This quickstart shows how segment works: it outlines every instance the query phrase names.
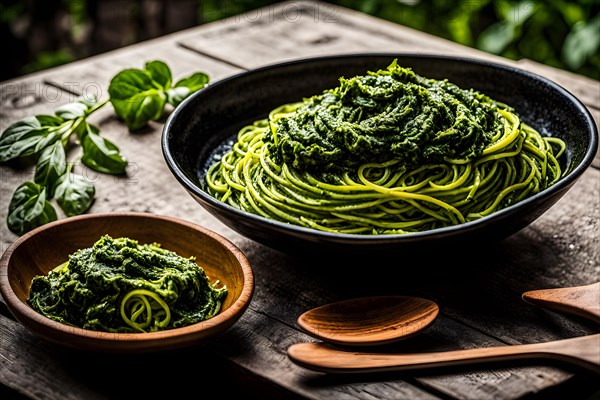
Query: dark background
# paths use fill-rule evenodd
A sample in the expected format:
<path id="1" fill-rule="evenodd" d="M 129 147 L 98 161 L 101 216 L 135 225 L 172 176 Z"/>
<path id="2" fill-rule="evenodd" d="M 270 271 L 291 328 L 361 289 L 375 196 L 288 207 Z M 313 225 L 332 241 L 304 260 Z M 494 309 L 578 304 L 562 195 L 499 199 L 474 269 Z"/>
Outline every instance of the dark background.
<path id="1" fill-rule="evenodd" d="M 2 0 L 0 4 L 0 36 L 4 53 L 0 76 L 1 81 L 124 46 L 179 30 L 210 22 L 276 3 L 268 0 L 103 0 Z M 492 53 L 515 59 L 527 58 L 552 66 L 600 79 L 600 0 L 559 1 L 527 0 L 329 0 L 330 4 L 343 6 L 373 15 Z"/>

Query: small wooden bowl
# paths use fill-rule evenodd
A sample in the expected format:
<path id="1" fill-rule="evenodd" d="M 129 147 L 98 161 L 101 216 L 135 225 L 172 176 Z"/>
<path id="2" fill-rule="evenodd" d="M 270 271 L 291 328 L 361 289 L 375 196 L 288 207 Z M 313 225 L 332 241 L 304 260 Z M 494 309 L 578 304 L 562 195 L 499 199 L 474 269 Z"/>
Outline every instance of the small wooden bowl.
<path id="1" fill-rule="evenodd" d="M 15 318 L 32 332 L 54 343 L 77 349 L 118 353 L 137 353 L 172 349 L 197 344 L 226 330 L 240 318 L 249 305 L 254 289 L 253 271 L 246 257 L 233 243 L 216 233 L 191 223 L 169 217 L 140 213 L 93 214 L 63 219 L 38 228 L 24 235 L 8 248 L 0 260 L 0 291 Z M 228 288 L 228 293 L 219 313 L 212 318 L 186 327 L 148 333 L 113 333 L 88 330 L 71 326 L 54 321 L 38 313 L 26 303 L 32 279 L 37 275 L 45 275 L 52 269 L 67 260 L 69 255 L 81 248 L 89 247 L 105 233 L 115 238 L 125 236 L 143 243 L 158 242 L 164 248 L 175 252 L 184 257 L 196 256 L 196 261 L 205 271 L 211 282 L 218 280 Z"/>

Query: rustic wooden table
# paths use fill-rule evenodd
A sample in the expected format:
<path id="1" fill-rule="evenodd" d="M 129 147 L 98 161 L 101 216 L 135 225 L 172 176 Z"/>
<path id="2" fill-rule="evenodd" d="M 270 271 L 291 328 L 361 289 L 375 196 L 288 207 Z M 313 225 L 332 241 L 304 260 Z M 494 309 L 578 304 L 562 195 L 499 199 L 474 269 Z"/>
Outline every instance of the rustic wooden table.
<path id="1" fill-rule="evenodd" d="M 134 211 L 176 216 L 217 231 L 237 244 L 250 260 L 256 275 L 256 292 L 249 309 L 236 325 L 207 345 L 168 353 L 126 357 L 81 353 L 50 344 L 33 335 L 14 320 L 4 304 L 0 302 L 0 398 L 68 399 L 145 398 L 190 398 L 212 389 L 217 393 L 258 394 L 260 398 L 422 399 L 441 398 L 503 399 L 512 398 L 587 398 L 600 390 L 597 378 L 556 364 L 526 363 L 482 366 L 411 373 L 336 377 L 311 372 L 290 362 L 285 352 L 292 343 L 314 340 L 300 331 L 295 319 L 304 311 L 320 304 L 349 297 L 374 293 L 416 295 L 436 300 L 442 309 L 440 317 L 427 332 L 396 347 L 400 351 L 433 351 L 546 341 L 595 333 L 599 328 L 586 321 L 538 309 L 521 301 L 520 293 L 533 289 L 588 284 L 600 279 L 600 157 L 554 207 L 529 227 L 499 243 L 490 244 L 483 255 L 460 261 L 431 257 L 418 261 L 419 266 L 403 258 L 345 261 L 346 265 L 310 253 L 304 259 L 283 254 L 237 235 L 200 207 L 178 184 L 166 167 L 160 147 L 162 120 L 142 132 L 131 134 L 108 106 L 91 117 L 105 135 L 118 144 L 131 163 L 126 178 L 86 173 L 95 180 L 97 194 L 91 213 Z M 209 73 L 213 81 L 249 69 L 285 60 L 328 54 L 379 51 L 461 55 L 509 64 L 543 75 L 565 87 L 587 105 L 598 123 L 600 119 L 600 82 L 523 60 L 516 62 L 499 58 L 406 28 L 325 3 L 297 1 L 277 5 L 6 82 L 1 85 L 0 130 L 21 117 L 50 112 L 59 105 L 73 100 L 76 95 L 95 93 L 106 98 L 109 79 L 125 67 L 142 67 L 145 60 L 162 59 L 172 67 L 176 78 L 199 70 Z M 0 220 L 5 221 L 12 192 L 23 181 L 32 178 L 33 167 L 0 166 Z M 1 252 L 16 239 L 3 221 L 0 225 Z M 358 274 L 357 269 L 367 265 L 370 274 Z"/>

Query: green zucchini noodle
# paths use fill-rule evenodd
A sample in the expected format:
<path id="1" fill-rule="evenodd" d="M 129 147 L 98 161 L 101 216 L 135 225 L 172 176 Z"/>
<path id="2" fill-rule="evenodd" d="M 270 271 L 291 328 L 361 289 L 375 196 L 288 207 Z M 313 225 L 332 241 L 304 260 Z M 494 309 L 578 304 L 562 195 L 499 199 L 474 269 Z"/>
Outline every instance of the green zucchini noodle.
<path id="1" fill-rule="evenodd" d="M 166 328 L 170 322 L 171 316 L 170 309 L 166 302 L 157 294 L 148 290 L 142 289 L 137 289 L 129 292 L 125 295 L 121 302 L 120 313 L 125 323 L 126 323 L 137 331 L 144 332 L 150 327 L 154 327 L 162 329 Z"/>
<path id="2" fill-rule="evenodd" d="M 69 255 L 69 259 L 44 275 L 35 276 L 32 281 L 27 302 L 34 310 L 55 321 L 85 329 L 117 333 L 137 333 L 154 332 L 188 326 L 213 317 L 221 310 L 222 302 L 227 295 L 227 287 L 217 280 L 212 283 L 202 267 L 196 263 L 195 257 L 185 258 L 174 252 L 163 248 L 157 243 L 140 244 L 136 240 L 125 237 L 114 238 L 105 234 L 90 247 L 80 249 Z"/>
<path id="3" fill-rule="evenodd" d="M 561 176 L 561 168 L 558 159 L 565 150 L 565 143 L 558 138 L 544 137 L 537 131 L 523 122 L 511 108 L 495 102 L 496 117 L 503 125 L 479 153 L 472 157 L 456 158 L 445 157 L 437 162 L 428 162 L 412 165 L 397 158 L 360 163 L 357 167 L 341 169 L 333 172 L 296 168 L 281 158 L 277 145 L 279 124 L 307 102 L 282 105 L 271 112 L 267 118 L 242 128 L 231 150 L 209 167 L 206 176 L 206 188 L 210 195 L 236 208 L 268 218 L 322 231 L 351 234 L 398 234 L 425 231 L 476 220 L 524 199 L 556 183 Z"/>

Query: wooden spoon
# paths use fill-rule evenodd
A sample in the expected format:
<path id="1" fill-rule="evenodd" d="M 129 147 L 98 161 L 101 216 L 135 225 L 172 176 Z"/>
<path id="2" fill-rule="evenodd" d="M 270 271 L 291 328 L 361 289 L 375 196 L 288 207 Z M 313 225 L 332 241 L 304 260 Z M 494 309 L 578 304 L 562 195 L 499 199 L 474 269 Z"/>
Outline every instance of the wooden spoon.
<path id="1" fill-rule="evenodd" d="M 288 350 L 288 355 L 292 361 L 304 367 L 317 371 L 329 373 L 355 373 L 411 370 L 435 367 L 465 365 L 484 362 L 517 360 L 518 359 L 553 359 L 572 364 L 600 375 L 600 334 L 586 336 L 542 343 L 508 346 L 503 346 L 462 350 L 441 352 L 404 354 L 372 353 L 339 350 L 329 345 L 320 343 L 300 343 L 292 345 Z"/>
<path id="2" fill-rule="evenodd" d="M 430 300 L 416 297 L 396 296 L 375 296 L 346 300 L 324 305 L 305 312 L 298 319 L 299 326 L 313 336 L 332 343 L 353 346 L 368 346 L 385 344 L 414 335 L 429 326 L 436 318 L 439 313 L 439 306 Z"/>
<path id="3" fill-rule="evenodd" d="M 339 350 L 329 345 L 320 343 L 301 343 L 293 345 L 288 349 L 288 355 L 293 362 L 312 370 L 331 373 L 351 373 L 410 370 L 436 367 L 474 364 L 483 362 L 504 361 L 523 359 L 553 359 L 581 367 L 600 375 L 600 334 L 586 336 L 543 343 L 482 348 L 442 352 L 403 354 L 395 354 L 354 352 Z M 524 300 L 560 311 L 575 314 L 596 321 L 600 320 L 599 294 L 600 282 L 592 285 L 569 288 L 534 291 L 523 294 Z"/>
<path id="4" fill-rule="evenodd" d="M 563 288 L 535 290 L 524 293 L 522 297 L 526 302 L 553 310 L 583 317 L 600 324 L 600 282 L 591 285 Z"/>

